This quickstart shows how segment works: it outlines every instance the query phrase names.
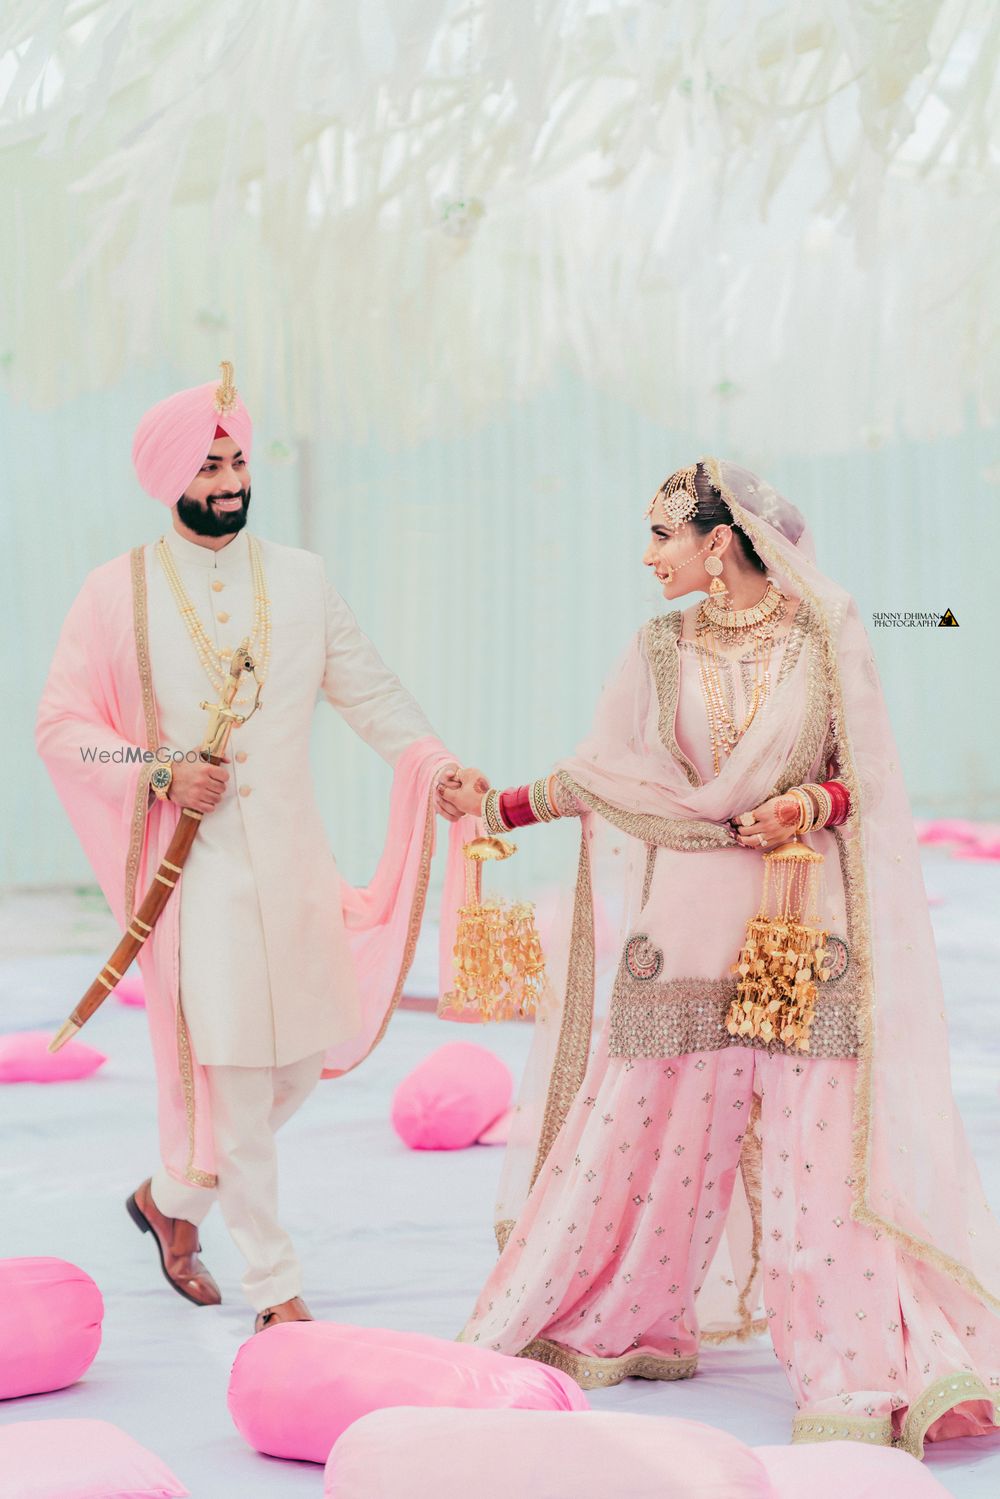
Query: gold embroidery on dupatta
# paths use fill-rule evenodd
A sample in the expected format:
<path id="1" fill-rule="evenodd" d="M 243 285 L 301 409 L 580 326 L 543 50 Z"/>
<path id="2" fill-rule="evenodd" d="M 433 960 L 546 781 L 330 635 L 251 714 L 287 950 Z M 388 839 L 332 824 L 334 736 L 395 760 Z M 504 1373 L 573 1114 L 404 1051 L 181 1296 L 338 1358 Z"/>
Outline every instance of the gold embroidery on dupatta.
<path id="1" fill-rule="evenodd" d="M 863 1415 L 829 1414 L 814 1414 L 802 1413 L 793 1419 L 791 1442 L 795 1444 L 840 1440 L 853 1440 L 872 1445 L 893 1446 L 891 1415 L 869 1417 Z"/>
<path id="2" fill-rule="evenodd" d="M 498 1252 L 502 1253 L 513 1229 L 516 1219 L 506 1219 L 495 1222 L 494 1229 L 498 1247 Z"/>
<path id="3" fill-rule="evenodd" d="M 157 749 L 159 735 L 149 662 L 148 626 L 144 548 L 140 546 L 133 549 L 130 555 L 134 633 L 144 718 L 147 750 Z M 135 889 L 139 870 L 149 799 L 149 779 L 157 765 L 154 760 L 141 768 L 135 793 L 126 861 L 125 888 L 125 907 L 126 927 L 130 924 L 134 915 Z"/>
<path id="4" fill-rule="evenodd" d="M 143 766 L 139 774 L 134 798 L 126 863 L 125 890 L 125 926 L 130 926 L 134 916 L 136 885 L 141 857 L 148 807 L 150 778 L 157 762 L 153 761 Z"/>
<path id="5" fill-rule="evenodd" d="M 830 708 L 828 690 L 820 664 L 817 637 L 811 637 L 808 644 L 806 703 L 799 734 L 792 752 L 767 798 L 782 794 L 792 786 L 799 786 L 808 779 L 809 773 L 820 752 L 830 725 Z"/>
<path id="6" fill-rule="evenodd" d="M 645 651 L 652 671 L 659 707 L 658 733 L 664 746 L 684 770 L 691 785 L 697 787 L 703 784 L 700 773 L 680 748 L 674 732 L 679 680 L 679 661 L 676 644 L 681 628 L 681 611 L 673 611 L 649 621 L 643 631 Z"/>
<path id="7" fill-rule="evenodd" d="M 979 1377 L 963 1370 L 943 1376 L 934 1381 L 908 1409 L 899 1443 L 902 1448 L 918 1459 L 923 1459 L 925 1433 L 937 1419 L 957 1406 L 970 1401 L 983 1401 L 990 1405 L 994 1421 L 1000 1422 L 1000 1405 Z"/>
<path id="8" fill-rule="evenodd" d="M 425 908 L 433 850 L 436 811 L 435 800 L 435 786 L 432 785 L 425 808 L 425 818 L 416 889 L 411 904 L 403 953 L 396 981 L 391 998 L 377 1034 L 364 1054 L 340 1075 L 345 1075 L 361 1064 L 382 1041 L 401 998 L 405 981 L 413 960 Z"/>
<path id="9" fill-rule="evenodd" d="M 585 1076 L 590 1048 L 593 1015 L 595 974 L 593 904 L 587 828 L 582 824 L 579 864 L 571 931 L 570 954 L 562 1019 L 531 1180 L 533 1185 Z"/>
<path id="10" fill-rule="evenodd" d="M 631 1377 L 659 1380 L 673 1380 L 689 1378 L 697 1371 L 697 1355 L 674 1357 L 635 1353 L 609 1358 L 603 1358 L 582 1354 L 545 1339 L 536 1339 L 525 1347 L 518 1356 L 541 1362 L 568 1374 L 585 1390 L 609 1386 Z"/>
<path id="11" fill-rule="evenodd" d="M 130 552 L 134 635 L 148 749 L 156 750 L 160 741 L 150 659 L 148 623 L 148 596 L 143 546 L 138 546 Z M 190 1040 L 178 992 L 176 1018 L 178 1065 L 184 1101 L 188 1143 L 188 1157 L 185 1169 L 185 1179 L 195 1185 L 213 1189 L 217 1184 L 217 1176 L 194 1167 L 196 1144 L 196 1101 Z M 126 910 L 128 923 L 133 919 L 135 891 L 148 811 L 149 778 L 156 766 L 155 759 L 140 774 L 134 806 L 126 878 Z"/>
<path id="12" fill-rule="evenodd" d="M 846 722 L 846 708 L 834 636 L 841 618 L 828 619 L 819 599 L 812 592 L 796 569 L 770 545 L 752 514 L 742 506 L 722 479 L 718 459 L 703 460 L 711 481 L 728 504 L 736 521 L 750 538 L 759 556 L 789 577 L 814 607 L 822 650 L 822 666 L 830 694 L 833 737 L 839 773 L 849 791 L 850 809 L 847 820 L 834 831 L 843 848 L 842 862 L 854 958 L 858 967 L 860 992 L 858 1069 L 855 1091 L 852 1172 L 855 1184 L 851 1213 L 856 1222 L 885 1231 L 919 1259 L 938 1268 L 993 1307 L 1000 1310 L 1000 1298 L 990 1292 L 967 1266 L 875 1211 L 869 1201 L 873 1081 L 875 989 L 867 873 L 860 822 L 860 783 Z"/>
<path id="13" fill-rule="evenodd" d="M 762 1221 L 762 1143 L 759 1126 L 762 1107 L 761 1095 L 754 1091 L 739 1160 L 739 1167 L 750 1212 L 752 1229 L 751 1259 L 746 1281 L 739 1293 L 737 1311 L 740 1321 L 731 1336 L 743 1340 L 750 1337 L 754 1329 L 754 1321 L 749 1300 L 761 1261 Z"/>
<path id="14" fill-rule="evenodd" d="M 679 684 L 679 660 L 677 647 L 682 627 L 682 615 L 679 610 L 650 620 L 644 630 L 644 644 L 654 680 L 659 708 L 658 731 L 662 743 L 684 770 L 690 783 L 697 788 L 704 783 L 697 769 L 680 748 L 674 731 Z M 785 647 L 775 684 L 779 686 L 794 668 L 807 635 L 816 627 L 808 598 L 803 596 L 785 636 Z M 816 718 L 807 713 L 794 761 L 796 765 L 805 757 L 806 748 L 815 732 Z M 732 662 L 741 667 L 745 680 L 752 686 L 749 675 L 755 670 L 752 662 Z M 802 775 L 787 782 L 795 786 L 808 772 L 814 756 L 806 761 Z M 810 705 L 814 704 L 817 693 L 814 686 L 810 693 Z M 699 642 L 683 643 L 703 652 Z M 811 686 L 815 666 L 809 675 Z"/>
<path id="15" fill-rule="evenodd" d="M 614 826 L 641 842 L 682 851 L 742 847 L 732 829 L 728 825 L 700 819 L 668 819 L 651 814 L 631 812 L 618 807 L 585 788 L 564 771 L 558 771 L 557 778 L 574 796 Z"/>
<path id="16" fill-rule="evenodd" d="M 202 1187 L 213 1188 L 217 1186 L 217 1176 L 203 1171 L 193 1165 L 196 1147 L 195 1115 L 195 1089 L 190 1039 L 181 1005 L 178 1003 L 176 1014 L 177 1042 L 180 1074 L 184 1098 L 188 1139 L 188 1158 L 185 1169 L 185 1180 Z"/>
<path id="17" fill-rule="evenodd" d="M 640 910 L 645 908 L 649 898 L 655 870 L 656 857 L 658 845 L 652 843 L 647 846 L 647 855 L 642 890 Z"/>
<path id="18" fill-rule="evenodd" d="M 814 618 L 809 600 L 803 596 L 796 610 L 786 637 L 786 647 L 780 664 L 775 686 L 779 686 L 794 668 L 808 634 L 814 629 Z M 750 668 L 753 663 L 743 663 Z"/>

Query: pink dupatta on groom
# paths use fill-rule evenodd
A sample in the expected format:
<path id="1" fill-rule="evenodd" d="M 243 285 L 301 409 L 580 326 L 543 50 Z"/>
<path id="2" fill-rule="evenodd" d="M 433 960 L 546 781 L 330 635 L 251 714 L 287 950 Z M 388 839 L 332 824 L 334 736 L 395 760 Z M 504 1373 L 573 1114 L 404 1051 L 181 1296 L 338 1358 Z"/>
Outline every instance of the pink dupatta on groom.
<path id="1" fill-rule="evenodd" d="M 166 850 L 181 812 L 172 802 L 149 801 L 149 777 L 157 762 L 140 757 L 161 744 L 149 659 L 143 548 L 110 561 L 89 575 L 67 616 L 38 711 L 37 746 L 118 925 L 124 930 Z M 323 1076 L 336 1078 L 360 1063 L 380 1041 L 401 996 L 424 910 L 435 837 L 434 787 L 443 768 L 456 760 L 437 739 L 427 738 L 410 745 L 395 765 L 386 844 L 372 883 L 358 890 L 341 881 L 342 914 L 361 998 L 362 1022 L 358 1035 L 329 1049 Z M 205 1074 L 194 1055 L 179 998 L 179 899 L 172 897 L 139 955 L 157 1079 L 159 1127 L 163 1162 L 177 1180 L 210 1188 L 216 1183 L 212 1128 Z M 122 757 L 123 748 L 135 756 L 124 763 L 83 759 L 82 745 Z M 452 863 L 460 859 L 460 843 L 452 840 Z M 457 885 L 457 864 L 449 883 Z"/>

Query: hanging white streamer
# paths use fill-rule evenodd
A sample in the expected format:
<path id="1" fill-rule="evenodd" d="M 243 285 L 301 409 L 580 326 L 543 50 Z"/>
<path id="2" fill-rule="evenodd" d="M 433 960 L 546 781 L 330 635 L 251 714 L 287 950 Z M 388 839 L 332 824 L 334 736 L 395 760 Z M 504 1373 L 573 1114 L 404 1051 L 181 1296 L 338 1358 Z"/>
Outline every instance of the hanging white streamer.
<path id="1" fill-rule="evenodd" d="M 463 0 L 285 0 L 11 0 L 0 20 L 0 169 L 10 210 L 0 223 L 0 357 L 13 393 L 43 403 L 114 381 L 131 362 L 167 356 L 197 380 L 224 352 L 239 359 L 244 388 L 259 389 L 283 366 L 288 434 L 385 429 L 415 435 L 473 421 L 501 402 L 528 394 L 565 362 L 654 415 L 715 437 L 820 450 L 877 441 L 895 427 L 923 436 L 961 430 L 971 403 L 981 420 L 996 419 L 999 215 L 996 159 L 1000 10 L 988 0 L 835 0 L 749 5 L 613 0 Z M 436 204 L 457 189 L 488 206 L 473 238 L 442 235 Z"/>

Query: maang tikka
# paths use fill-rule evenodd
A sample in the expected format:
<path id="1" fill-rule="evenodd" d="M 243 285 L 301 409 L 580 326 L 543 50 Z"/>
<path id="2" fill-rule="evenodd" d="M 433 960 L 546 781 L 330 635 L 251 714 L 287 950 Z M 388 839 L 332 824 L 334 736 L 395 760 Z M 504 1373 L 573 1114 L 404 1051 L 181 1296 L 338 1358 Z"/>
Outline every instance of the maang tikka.
<path id="1" fill-rule="evenodd" d="M 678 470 L 671 474 L 654 496 L 645 515 L 650 515 L 658 504 L 669 527 L 676 528 L 697 515 L 699 500 L 696 484 L 698 464 L 694 464 Z M 709 586 L 709 595 L 718 603 L 723 603 L 728 590 L 720 575 L 723 570 L 722 561 L 716 556 L 709 556 L 703 565 L 712 580 Z M 691 561 L 712 546 L 714 538 L 710 538 L 705 547 L 684 561 Z M 666 581 L 672 581 L 673 569 L 668 567 Z"/>

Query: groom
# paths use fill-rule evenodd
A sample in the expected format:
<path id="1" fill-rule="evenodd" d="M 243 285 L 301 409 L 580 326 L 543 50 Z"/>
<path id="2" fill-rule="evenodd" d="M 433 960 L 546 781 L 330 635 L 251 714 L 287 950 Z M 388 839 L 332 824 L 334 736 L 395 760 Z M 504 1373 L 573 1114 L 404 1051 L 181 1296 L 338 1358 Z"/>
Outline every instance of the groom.
<path id="1" fill-rule="evenodd" d="M 384 936 L 391 919 L 382 912 L 379 950 L 391 980 L 369 986 L 382 994 L 386 1019 L 399 996 L 424 902 L 435 807 L 452 821 L 459 814 L 443 799 L 455 761 L 436 738 L 421 708 L 387 667 L 313 553 L 263 540 L 250 532 L 252 423 L 232 381 L 232 366 L 223 365 L 223 380 L 180 391 L 147 411 L 134 437 L 133 460 L 140 485 L 169 510 L 168 526 L 159 540 L 99 567 L 87 577 L 62 629 L 38 712 L 36 743 L 117 919 L 129 925 L 185 807 L 202 814 L 193 846 L 165 910 L 140 951 L 159 1096 L 161 1164 L 127 1199 L 128 1212 L 141 1231 L 150 1234 L 172 1289 L 198 1306 L 220 1303 L 220 1289 L 199 1256 L 201 1224 L 215 1200 L 246 1263 L 242 1290 L 257 1313 L 255 1328 L 310 1318 L 294 1246 L 279 1220 L 275 1133 L 314 1089 L 334 1047 L 334 1074 L 360 1062 L 381 1031 L 370 1026 L 343 916 L 343 885 L 324 835 L 309 768 L 309 736 L 319 692 L 395 770 L 393 805 L 407 808 L 403 836 L 427 856 L 403 860 L 394 897 L 411 914 L 400 938 Z M 197 754 L 207 724 L 201 701 L 217 702 L 233 649 L 248 637 L 266 707 L 234 731 L 225 764 L 210 765 Z"/>

